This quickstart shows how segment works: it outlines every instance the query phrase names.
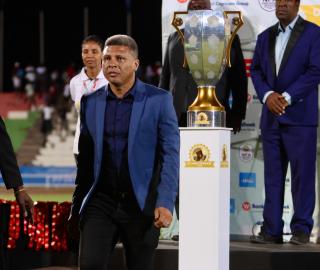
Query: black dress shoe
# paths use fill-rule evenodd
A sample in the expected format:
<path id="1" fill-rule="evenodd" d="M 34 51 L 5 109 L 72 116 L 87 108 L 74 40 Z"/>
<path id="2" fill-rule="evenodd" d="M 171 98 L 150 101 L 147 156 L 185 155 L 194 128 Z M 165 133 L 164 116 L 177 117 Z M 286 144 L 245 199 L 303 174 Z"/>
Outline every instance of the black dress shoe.
<path id="1" fill-rule="evenodd" d="M 269 235 L 262 231 L 256 236 L 252 236 L 251 235 L 250 240 L 252 243 L 263 244 L 283 244 L 283 240 L 282 236 L 277 236 L 277 237 Z"/>
<path id="2" fill-rule="evenodd" d="M 174 241 L 179 241 L 179 235 L 173 235 L 171 239 Z"/>
<path id="3" fill-rule="evenodd" d="M 290 240 L 291 245 L 292 244 L 299 245 L 303 245 L 309 243 L 310 239 L 310 235 L 305 233 L 306 232 L 297 231 L 299 232 L 293 232 L 293 234 Z"/>

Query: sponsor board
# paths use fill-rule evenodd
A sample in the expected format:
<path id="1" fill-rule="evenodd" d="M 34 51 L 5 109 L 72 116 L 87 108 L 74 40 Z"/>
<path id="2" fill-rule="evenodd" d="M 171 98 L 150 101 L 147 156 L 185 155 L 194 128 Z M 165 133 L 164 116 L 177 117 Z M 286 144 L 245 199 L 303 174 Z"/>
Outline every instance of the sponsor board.
<path id="1" fill-rule="evenodd" d="M 20 166 L 20 170 L 25 186 L 29 186 L 64 187 L 73 187 L 75 182 L 76 174 L 76 167 L 57 167 L 27 166 Z M 4 185 L 3 180 L 0 173 L 0 186 Z"/>

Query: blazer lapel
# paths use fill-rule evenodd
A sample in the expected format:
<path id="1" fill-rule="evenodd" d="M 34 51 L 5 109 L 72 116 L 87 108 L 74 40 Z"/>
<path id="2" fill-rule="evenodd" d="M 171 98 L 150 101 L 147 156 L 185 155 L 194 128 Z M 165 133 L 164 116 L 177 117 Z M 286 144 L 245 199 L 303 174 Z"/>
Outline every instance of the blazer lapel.
<path id="1" fill-rule="evenodd" d="M 271 28 L 269 34 L 269 60 L 271 67 L 272 72 L 274 79 L 276 76 L 276 70 L 275 53 L 275 48 L 276 38 L 278 30 L 278 23 L 272 27 Z"/>
<path id="2" fill-rule="evenodd" d="M 131 153 L 136 134 L 138 129 L 140 120 L 143 112 L 146 100 L 146 91 L 144 83 L 143 83 L 137 79 L 137 81 L 135 87 L 135 92 L 133 105 L 131 115 L 129 127 L 128 148 L 128 156 Z"/>
<path id="3" fill-rule="evenodd" d="M 286 64 L 290 54 L 295 45 L 304 29 L 304 19 L 303 19 L 300 17 L 299 17 L 293 29 L 287 44 L 282 60 L 280 65 L 279 72 L 279 74 Z"/>
<path id="4" fill-rule="evenodd" d="M 103 146 L 103 140 L 104 126 L 105 116 L 106 104 L 107 90 L 107 86 L 106 86 L 104 91 L 98 92 L 96 98 L 96 102 L 95 119 L 96 123 L 95 146 L 95 155 L 96 161 L 95 159 L 95 164 L 100 164 L 101 160 L 102 160 Z M 96 179 L 98 177 L 97 173 L 99 172 L 95 171 L 95 175 Z M 97 166 L 99 169 L 100 167 Z"/>

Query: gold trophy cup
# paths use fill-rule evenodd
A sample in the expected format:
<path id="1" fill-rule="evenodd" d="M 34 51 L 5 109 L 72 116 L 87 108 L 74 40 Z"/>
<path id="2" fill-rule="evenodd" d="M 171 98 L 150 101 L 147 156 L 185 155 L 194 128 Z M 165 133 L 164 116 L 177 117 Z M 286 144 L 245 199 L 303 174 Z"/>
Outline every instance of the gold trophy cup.
<path id="1" fill-rule="evenodd" d="M 189 106 L 187 114 L 187 123 L 188 127 L 226 127 L 226 114 L 224 106 L 218 100 L 215 93 L 215 86 L 221 77 L 226 65 L 231 66 L 230 59 L 231 46 L 234 38 L 238 30 L 243 24 L 242 16 L 240 11 L 224 11 L 217 7 L 215 10 L 201 10 L 181 12 L 175 12 L 172 24 L 178 32 L 184 45 L 185 52 L 184 67 L 188 66 L 193 77 L 197 85 L 198 94 L 193 103 Z M 183 25 L 183 20 L 178 16 L 183 14 L 186 15 L 184 19 L 184 34 L 179 27 Z M 231 34 L 231 23 L 235 26 Z M 230 15 L 234 15 L 231 20 Z"/>

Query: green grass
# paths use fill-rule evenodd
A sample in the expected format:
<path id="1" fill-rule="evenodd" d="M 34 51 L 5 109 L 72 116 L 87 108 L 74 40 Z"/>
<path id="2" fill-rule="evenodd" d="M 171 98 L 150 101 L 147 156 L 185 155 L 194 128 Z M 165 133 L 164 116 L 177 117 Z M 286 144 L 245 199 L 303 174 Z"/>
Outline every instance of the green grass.
<path id="1" fill-rule="evenodd" d="M 32 127 L 35 121 L 40 115 L 40 113 L 35 111 L 36 112 L 29 112 L 28 117 L 27 119 L 6 119 L 5 122 L 7 130 L 12 142 L 15 153 L 19 149 L 23 141 L 26 137 L 28 129 Z"/>
<path id="2" fill-rule="evenodd" d="M 29 194 L 32 197 L 33 201 L 43 201 L 41 202 L 49 201 L 62 202 L 66 201 L 71 202 L 72 198 L 72 192 L 68 193 L 56 194 L 41 194 L 30 191 Z M 15 198 L 12 190 L 7 191 L 3 189 L 2 191 L 0 188 L 0 198 L 4 200 L 15 200 Z"/>

